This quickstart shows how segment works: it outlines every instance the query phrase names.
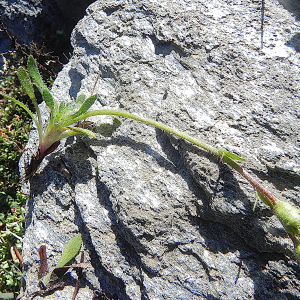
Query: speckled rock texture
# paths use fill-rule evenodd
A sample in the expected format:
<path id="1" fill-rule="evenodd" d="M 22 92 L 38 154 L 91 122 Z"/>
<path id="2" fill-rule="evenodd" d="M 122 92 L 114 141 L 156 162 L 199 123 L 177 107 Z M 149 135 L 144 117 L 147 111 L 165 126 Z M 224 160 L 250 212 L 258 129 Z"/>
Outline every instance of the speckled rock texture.
<path id="1" fill-rule="evenodd" d="M 98 290 L 115 299 L 240 299 L 299 299 L 300 268 L 293 256 L 292 244 L 279 222 L 270 210 L 260 202 L 254 212 L 255 195 L 251 186 L 237 173 L 209 154 L 177 138 L 133 120 L 126 120 L 113 132 L 109 132 L 113 117 L 94 117 L 89 128 L 97 133 L 97 139 L 85 137 L 70 138 L 62 142 L 58 150 L 47 157 L 36 175 L 23 187 L 30 195 L 26 213 L 26 231 L 23 248 L 24 276 L 28 293 L 37 290 L 39 258 L 37 248 L 46 244 L 50 266 L 57 262 L 64 245 L 74 235 L 80 233 L 83 238 L 87 267 L 77 299 L 92 299 L 93 291 Z M 99 1 L 88 7 L 86 15 L 75 27 L 71 38 L 75 54 L 58 76 L 52 90 L 57 99 L 73 101 L 79 93 L 100 95 L 92 109 L 111 108 L 124 110 L 163 122 L 215 146 L 224 148 L 248 159 L 243 165 L 279 197 L 300 206 L 299 73 L 299 24 L 296 13 L 276 1 L 266 1 L 264 11 L 263 46 L 261 50 L 261 1 L 240 0 L 236 1 L 214 0 L 210 1 L 180 0 Z M 66 279 L 66 287 L 47 296 L 42 299 L 71 299 L 77 275 L 73 272 Z M 28 146 L 30 150 L 22 156 L 21 171 L 36 150 L 37 134 L 33 129 Z M 45 117 L 48 113 L 42 104 Z"/>

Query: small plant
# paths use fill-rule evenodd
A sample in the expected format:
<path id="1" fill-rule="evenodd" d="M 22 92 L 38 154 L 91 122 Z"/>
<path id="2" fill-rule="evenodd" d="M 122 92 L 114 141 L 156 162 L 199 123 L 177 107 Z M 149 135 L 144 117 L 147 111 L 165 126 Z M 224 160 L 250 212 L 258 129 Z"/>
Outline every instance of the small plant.
<path id="1" fill-rule="evenodd" d="M 258 199 L 270 207 L 278 217 L 294 244 L 295 248 L 295 255 L 300 263 L 300 210 L 287 202 L 278 199 L 255 179 L 241 166 L 236 162 L 245 160 L 221 148 L 218 149 L 186 134 L 159 122 L 133 114 L 127 112 L 115 110 L 102 110 L 88 111 L 97 98 L 96 94 L 88 98 L 83 95 L 79 95 L 75 103 L 57 103 L 45 85 L 39 73 L 33 57 L 30 56 L 28 60 L 28 74 L 21 66 L 18 70 L 18 75 L 22 85 L 34 104 L 37 114 L 37 119 L 26 105 L 12 97 L 2 92 L 0 94 L 24 108 L 32 118 L 37 127 L 39 138 L 39 148 L 36 154 L 32 158 L 30 163 L 25 172 L 25 179 L 28 179 L 34 175 L 38 168 L 44 157 L 52 152 L 58 147 L 60 140 L 66 137 L 80 134 L 89 135 L 94 137 L 94 133 L 86 129 L 78 127 L 72 125 L 91 116 L 102 115 L 108 115 L 129 118 L 158 128 L 186 140 L 219 157 L 221 161 L 225 162 L 242 175 L 254 188 Z M 37 103 L 33 83 L 42 95 L 46 105 L 51 109 L 49 122 L 44 131 L 40 112 Z"/>
<path id="2" fill-rule="evenodd" d="M 47 294 L 54 291 L 59 288 L 64 288 L 63 276 L 67 273 L 70 268 L 75 268 L 78 274 L 82 273 L 82 269 L 83 269 L 85 265 L 83 261 L 84 259 L 84 255 L 82 251 L 81 260 L 79 264 L 71 265 L 66 265 L 69 263 L 76 257 L 79 252 L 82 245 L 82 239 L 80 235 L 75 235 L 66 245 L 63 250 L 61 257 L 56 266 L 52 268 L 50 272 L 48 272 L 48 267 L 46 251 L 46 245 L 41 246 L 38 250 L 40 257 L 40 265 L 38 274 L 39 284 L 40 290 L 33 293 L 27 296 L 27 299 L 31 299 L 38 295 L 43 296 L 41 295 Z M 79 284 L 77 284 L 72 299 L 75 299 L 78 291 Z M 79 282 L 81 278 L 78 277 Z"/>
<path id="3" fill-rule="evenodd" d="M 69 103 L 61 102 L 59 105 L 54 99 L 47 87 L 44 83 L 39 72 L 35 62 L 32 56 L 29 56 L 28 63 L 27 62 L 28 74 L 22 66 L 18 70 L 18 76 L 22 86 L 32 101 L 36 110 L 37 118 L 34 115 L 26 105 L 12 97 L 1 92 L 1 95 L 21 106 L 31 117 L 37 127 L 39 138 L 39 149 L 35 156 L 32 157 L 30 165 L 26 168 L 25 181 L 34 175 L 43 158 L 52 152 L 58 147 L 60 140 L 66 137 L 78 134 L 83 134 L 90 135 L 94 137 L 94 133 L 86 129 L 70 126 L 82 118 L 79 117 L 84 114 L 93 104 L 98 96 L 94 95 L 86 99 L 84 95 L 80 95 L 77 99 L 75 103 Z M 31 77 L 36 87 L 41 94 L 45 102 L 50 109 L 50 119 L 48 125 L 44 131 L 40 112 Z"/>

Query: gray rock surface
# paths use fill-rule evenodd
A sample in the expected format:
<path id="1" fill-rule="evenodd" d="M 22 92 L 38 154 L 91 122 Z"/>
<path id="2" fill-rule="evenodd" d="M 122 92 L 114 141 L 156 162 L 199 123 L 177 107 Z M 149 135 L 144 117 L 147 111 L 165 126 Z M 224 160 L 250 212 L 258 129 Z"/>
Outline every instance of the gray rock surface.
<path id="1" fill-rule="evenodd" d="M 83 17 L 86 7 L 94 1 L 92 0 L 69 1 L 68 7 L 66 7 L 66 1 L 62 0 L 51 1 L 45 0 L 28 0 L 24 1 L 6 0 L 0 0 L 0 25 L 3 24 L 3 28 L 0 27 L 0 54 L 17 47 L 17 45 L 10 45 L 10 41 L 5 31 L 7 30 L 10 35 L 17 39 L 17 43 L 29 45 L 31 42 L 35 42 L 39 47 L 46 45 L 49 51 L 61 52 L 66 51 L 69 44 L 70 34 L 76 23 Z"/>
<path id="2" fill-rule="evenodd" d="M 43 31 L 43 27 L 51 25 L 46 20 L 37 28 L 36 21 L 41 21 L 40 17 L 43 11 L 43 6 L 41 0 L 18 1 L 6 0 L 0 0 L 0 7 L 1 21 L 4 25 L 10 32 L 13 35 L 23 42 L 29 44 L 32 40 L 36 40 L 37 37 L 40 38 Z"/>
<path id="3" fill-rule="evenodd" d="M 112 122 L 112 117 L 94 117 L 92 128 L 98 135 L 97 140 L 85 137 L 70 138 L 62 142 L 58 150 L 47 157 L 36 175 L 23 187 L 30 195 L 26 213 L 26 231 L 23 248 L 24 272 L 28 293 L 37 290 L 38 246 L 46 244 L 50 264 L 56 264 L 63 247 L 70 238 L 79 232 L 83 238 L 87 265 L 84 284 L 77 299 L 92 299 L 93 290 L 98 289 L 118 299 L 299 299 L 299 267 L 293 256 L 291 243 L 279 222 L 268 208 L 260 203 L 253 213 L 255 195 L 251 186 L 235 172 L 212 156 L 181 140 L 148 126 L 129 120 L 123 120 L 122 125 L 110 134 L 104 131 Z M 76 26 L 72 35 L 74 55 L 55 81 L 53 92 L 56 98 L 71 101 L 80 93 L 100 95 L 92 108 L 116 108 L 132 112 L 164 122 L 211 144 L 229 150 L 248 159 L 243 165 L 280 197 L 287 199 L 296 204 L 300 204 L 299 81 L 299 49 L 293 46 L 299 39 L 299 24 L 291 13 L 275 1 L 268 1 L 265 7 L 264 48 L 260 50 L 260 1 L 199 1 L 193 0 L 161 1 L 149 0 L 135 1 L 99 0 L 88 7 L 87 14 Z M 42 299 L 71 299 L 76 274 L 67 278 L 67 287 Z M 36 150 L 37 134 L 33 129 L 28 146 L 33 154 Z M 30 158 L 29 150 L 21 159 L 21 171 Z"/>

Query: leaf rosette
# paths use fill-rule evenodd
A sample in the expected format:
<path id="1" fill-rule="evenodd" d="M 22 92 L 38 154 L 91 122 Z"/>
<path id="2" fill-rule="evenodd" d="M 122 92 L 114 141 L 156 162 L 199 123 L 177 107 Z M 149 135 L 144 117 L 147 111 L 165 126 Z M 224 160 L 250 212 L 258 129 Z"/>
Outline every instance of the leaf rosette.
<path id="1" fill-rule="evenodd" d="M 44 157 L 54 151 L 58 146 L 61 139 L 71 136 L 78 135 L 88 135 L 94 137 L 96 136 L 92 131 L 72 125 L 75 123 L 84 119 L 87 112 L 97 99 L 97 95 L 93 95 L 87 98 L 82 94 L 77 97 L 76 102 L 69 103 L 63 102 L 57 103 L 44 82 L 39 72 L 35 61 L 33 57 L 29 56 L 27 65 L 28 73 L 22 66 L 18 70 L 18 77 L 23 88 L 30 98 L 34 105 L 36 113 L 36 117 L 34 114 L 25 104 L 7 94 L 0 92 L 2 96 L 14 102 L 23 108 L 31 117 L 37 128 L 39 137 L 39 147 L 37 153 L 33 156 L 30 165 L 26 168 L 25 179 L 26 180 L 33 176 Z M 50 116 L 48 124 L 44 130 L 40 111 L 35 93 L 35 87 L 37 88 L 46 104 L 50 110 Z"/>

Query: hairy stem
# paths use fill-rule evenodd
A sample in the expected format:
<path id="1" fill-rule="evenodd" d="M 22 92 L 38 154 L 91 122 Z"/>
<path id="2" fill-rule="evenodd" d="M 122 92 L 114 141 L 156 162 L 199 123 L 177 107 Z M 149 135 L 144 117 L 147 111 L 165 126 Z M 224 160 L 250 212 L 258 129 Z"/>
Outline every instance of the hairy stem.
<path id="1" fill-rule="evenodd" d="M 221 158 L 221 160 L 227 163 L 249 181 L 249 182 L 259 193 L 265 203 L 273 209 L 278 202 L 276 198 L 245 170 L 238 164 L 233 160 L 218 149 L 203 142 L 180 131 L 174 129 L 164 124 L 151 119 L 142 117 L 134 114 L 122 111 L 114 110 L 97 110 L 95 111 L 91 111 L 84 114 L 74 120 L 71 121 L 75 122 L 92 116 L 101 115 L 111 115 L 129 118 L 150 125 L 154 126 L 160 129 L 177 136 L 190 142 L 211 153 Z"/>

